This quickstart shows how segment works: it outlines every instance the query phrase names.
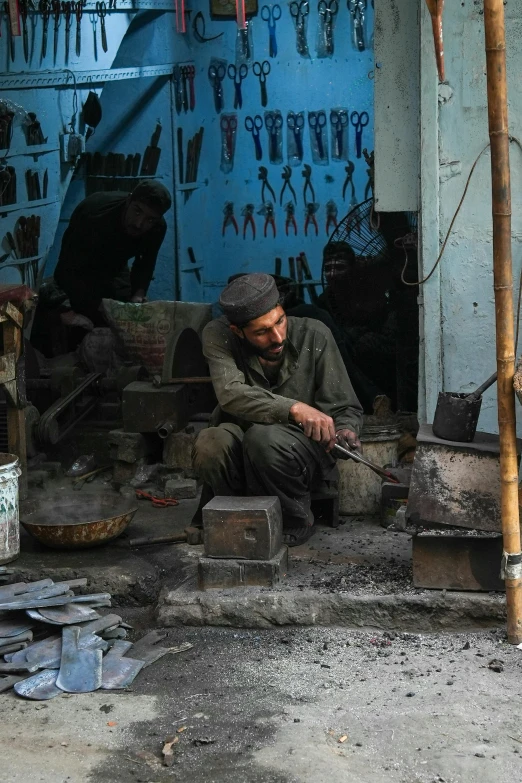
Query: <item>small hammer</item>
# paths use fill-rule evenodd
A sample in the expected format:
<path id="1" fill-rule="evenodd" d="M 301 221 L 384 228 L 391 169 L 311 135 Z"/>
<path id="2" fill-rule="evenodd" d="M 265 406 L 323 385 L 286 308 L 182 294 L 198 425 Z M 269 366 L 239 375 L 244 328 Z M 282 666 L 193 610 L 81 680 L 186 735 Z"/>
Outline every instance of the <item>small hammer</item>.
<path id="1" fill-rule="evenodd" d="M 135 547 L 158 544 L 170 544 L 187 543 L 191 545 L 197 545 L 202 543 L 202 528 L 190 526 L 186 528 L 184 533 L 180 533 L 162 536 L 142 537 L 130 539 L 127 544 L 131 547 Z"/>

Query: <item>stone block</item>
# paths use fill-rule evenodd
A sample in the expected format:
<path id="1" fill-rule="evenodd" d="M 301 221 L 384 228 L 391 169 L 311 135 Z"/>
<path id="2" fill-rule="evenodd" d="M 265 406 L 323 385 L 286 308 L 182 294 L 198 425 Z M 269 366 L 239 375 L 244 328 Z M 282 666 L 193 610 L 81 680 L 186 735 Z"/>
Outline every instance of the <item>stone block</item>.
<path id="1" fill-rule="evenodd" d="M 192 479 L 177 478 L 168 480 L 165 484 L 165 497 L 168 498 L 184 499 L 191 498 L 195 498 L 197 494 L 197 482 Z"/>
<path id="2" fill-rule="evenodd" d="M 109 433 L 109 443 L 111 447 L 111 458 L 117 460 L 130 463 L 135 463 L 142 457 L 149 456 L 159 449 L 159 438 L 151 434 L 147 435 L 142 433 L 128 432 L 121 430 L 114 430 Z"/>
<path id="3" fill-rule="evenodd" d="M 250 560 L 271 560 L 282 547 L 282 513 L 279 499 L 275 497 L 238 497 L 216 496 L 202 509 L 205 553 L 206 557 L 221 558 L 238 558 Z"/>
<path id="4" fill-rule="evenodd" d="M 204 557 L 200 557 L 198 567 L 198 585 L 201 590 L 258 586 L 265 587 L 272 587 L 278 584 L 288 571 L 288 549 L 283 545 L 273 558 L 269 560 L 220 559 Z"/>
<path id="5" fill-rule="evenodd" d="M 192 470 L 192 450 L 199 432 L 191 425 L 184 430 L 184 431 L 172 434 L 165 439 L 163 449 L 163 462 L 170 468 L 175 468 L 185 470 Z"/>
<path id="6" fill-rule="evenodd" d="M 124 428 L 127 432 L 142 433 L 156 433 L 158 429 L 168 421 L 175 431 L 179 431 L 187 425 L 188 421 L 187 391 L 184 384 L 176 384 L 156 388 L 149 382 L 136 381 L 127 385 L 123 391 L 122 400 L 122 413 L 124 424 Z"/>
<path id="7" fill-rule="evenodd" d="M 132 463 L 121 461 L 115 461 L 113 467 L 113 474 L 112 479 L 113 483 L 119 486 L 124 484 L 128 484 L 135 476 L 138 467 L 143 464 L 143 460 L 140 459 L 137 463 Z"/>

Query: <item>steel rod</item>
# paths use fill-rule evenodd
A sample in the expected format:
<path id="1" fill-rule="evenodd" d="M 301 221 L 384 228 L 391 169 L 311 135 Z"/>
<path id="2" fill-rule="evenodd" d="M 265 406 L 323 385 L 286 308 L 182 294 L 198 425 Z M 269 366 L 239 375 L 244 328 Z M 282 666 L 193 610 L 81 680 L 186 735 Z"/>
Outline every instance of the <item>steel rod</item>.
<path id="1" fill-rule="evenodd" d="M 491 151 L 494 285 L 496 319 L 497 383 L 498 415 L 500 446 L 501 509 L 504 556 L 520 555 L 520 536 L 518 494 L 518 469 L 515 412 L 515 398 L 513 384 L 515 360 L 511 242 L 511 196 L 506 65 L 505 26 L 503 0 L 484 0 L 484 14 L 487 75 L 488 116 Z M 508 641 L 513 644 L 522 643 L 522 580 L 518 578 L 505 578 L 506 592 Z M 516 572 L 506 575 L 518 577 Z"/>

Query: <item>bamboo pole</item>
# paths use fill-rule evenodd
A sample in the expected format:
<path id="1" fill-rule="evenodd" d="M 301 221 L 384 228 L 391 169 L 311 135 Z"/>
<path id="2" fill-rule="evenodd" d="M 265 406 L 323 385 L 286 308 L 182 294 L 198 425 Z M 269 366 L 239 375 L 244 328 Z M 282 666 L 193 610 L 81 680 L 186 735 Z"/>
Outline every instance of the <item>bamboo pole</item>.
<path id="1" fill-rule="evenodd" d="M 508 555 L 508 566 L 505 580 L 506 592 L 508 642 L 515 644 L 522 642 L 522 583 L 510 555 L 520 555 L 520 534 L 518 496 L 518 472 L 513 379 L 515 366 L 511 240 L 511 199 L 505 37 L 505 29 L 503 0 L 484 0 L 484 15 L 487 67 L 488 118 L 491 149 L 493 240 L 494 285 L 496 320 L 496 342 L 498 381 L 497 388 L 500 443 L 501 505 L 504 558 Z"/>

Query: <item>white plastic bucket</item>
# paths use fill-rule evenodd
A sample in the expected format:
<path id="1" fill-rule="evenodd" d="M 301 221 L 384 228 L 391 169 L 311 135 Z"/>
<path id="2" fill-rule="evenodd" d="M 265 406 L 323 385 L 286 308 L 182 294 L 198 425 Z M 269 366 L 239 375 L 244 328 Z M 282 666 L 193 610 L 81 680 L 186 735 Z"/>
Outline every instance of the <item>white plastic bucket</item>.
<path id="1" fill-rule="evenodd" d="M 377 515 L 380 511 L 381 489 L 382 479 L 367 467 L 349 459 L 337 461 L 340 476 L 339 483 L 339 510 L 341 515 Z M 381 466 L 396 464 L 398 449 L 398 441 L 402 435 L 394 425 L 364 425 L 360 439 L 363 447 L 363 453 L 370 461 Z"/>
<path id="2" fill-rule="evenodd" d="M 18 458 L 12 454 L 0 453 L 0 564 L 5 564 L 17 558 L 20 551 L 20 541 L 18 495 L 18 479 L 21 474 Z"/>

